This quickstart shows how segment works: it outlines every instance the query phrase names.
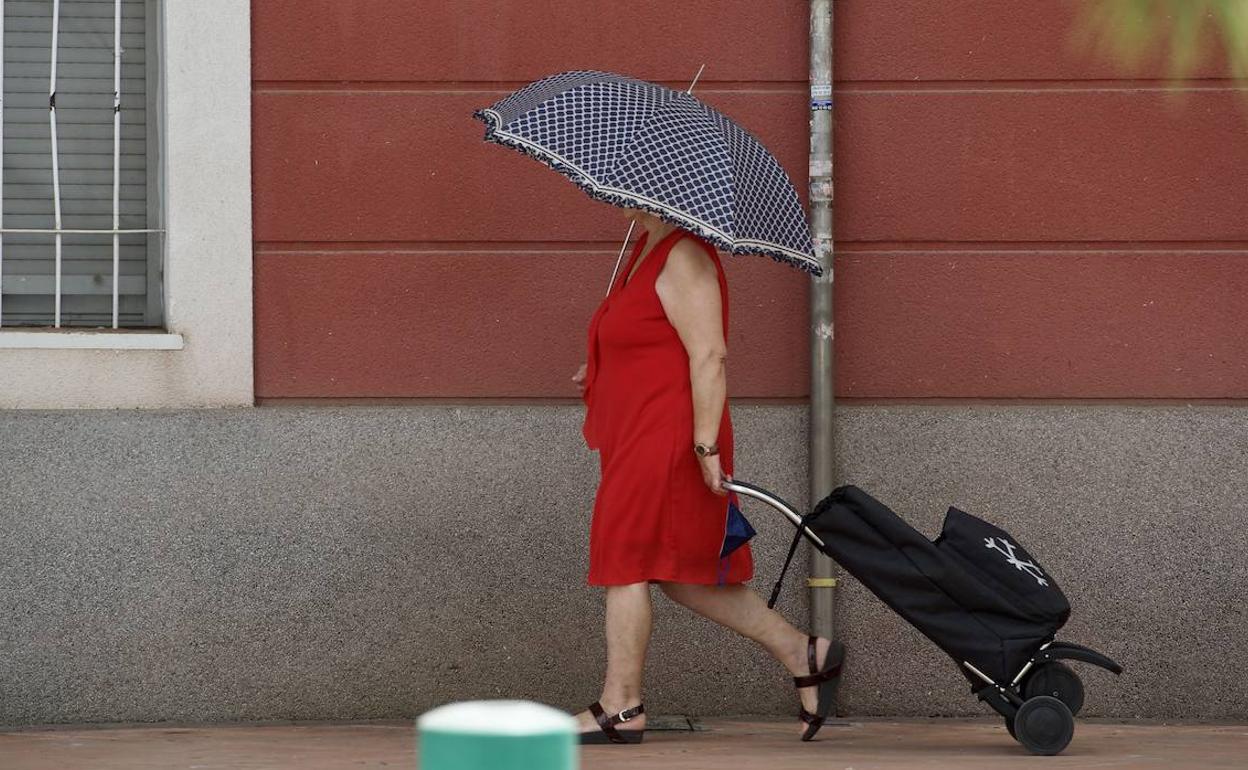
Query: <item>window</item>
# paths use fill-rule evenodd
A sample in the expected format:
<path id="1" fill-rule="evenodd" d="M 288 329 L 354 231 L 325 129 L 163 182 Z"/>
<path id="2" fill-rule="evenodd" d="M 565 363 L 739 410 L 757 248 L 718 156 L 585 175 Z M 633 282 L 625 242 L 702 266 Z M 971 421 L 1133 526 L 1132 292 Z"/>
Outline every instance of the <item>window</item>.
<path id="1" fill-rule="evenodd" d="M 156 0 L 0 0 L 3 7 L 2 122 L 3 177 L 0 186 L 0 326 L 149 327 L 162 325 L 162 215 L 159 206 L 158 66 Z"/>
<path id="2" fill-rule="evenodd" d="M 248 407 L 253 404 L 250 0 L 121 0 L 122 69 L 120 165 L 113 164 L 112 102 L 115 0 L 0 0 L 5 50 L 3 79 L 6 99 L 27 99 L 26 116 L 4 109 L 3 243 L 5 326 L 0 327 L 0 409 Z M 55 324 L 55 239 L 49 104 L 53 5 L 58 7 L 58 165 L 62 213 L 62 328 L 34 328 L 15 324 Z M 159 324 L 158 328 L 111 328 L 113 175 L 117 173 L 120 229 L 153 231 L 119 236 L 119 327 Z M 104 94 L 104 112 L 89 123 L 67 123 L 70 108 L 82 110 L 87 91 Z M 42 214 L 41 226 L 22 228 L 13 225 L 24 192 L 26 204 Z M 25 56 L 33 96 L 21 97 L 15 77 Z M 90 75 L 101 82 L 72 96 L 72 78 Z M 45 164 L 31 182 L 14 182 L 14 175 L 36 167 Z M 38 138 L 47 142 L 44 158 L 17 143 L 33 146 Z M 70 168 L 94 172 L 68 181 Z M 70 35 L 80 35 L 73 50 L 63 46 Z M 38 25 L 34 34 L 19 34 L 22 25 Z M 46 230 L 38 233 L 4 232 L 8 228 Z M 43 197 L 31 197 L 34 185 L 44 185 Z M 32 288 L 29 281 L 42 276 L 43 289 Z M 135 78 L 145 78 L 141 100 Z M 48 58 L 27 49 L 42 46 Z"/>

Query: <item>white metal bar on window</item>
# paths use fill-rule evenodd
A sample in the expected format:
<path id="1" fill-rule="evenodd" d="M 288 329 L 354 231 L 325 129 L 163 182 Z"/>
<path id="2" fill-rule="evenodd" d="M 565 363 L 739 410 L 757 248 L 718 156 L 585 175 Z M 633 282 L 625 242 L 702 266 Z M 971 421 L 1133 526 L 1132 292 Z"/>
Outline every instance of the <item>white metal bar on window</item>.
<path id="1" fill-rule="evenodd" d="M 52 14 L 52 30 L 49 99 L 49 110 L 53 191 L 55 242 L 55 278 L 54 327 L 61 327 L 61 283 L 62 261 L 62 235 L 60 229 L 62 225 L 60 199 L 56 111 L 56 90 L 60 0 L 54 0 Z"/>
<path id="2" fill-rule="evenodd" d="M 100 276 L 88 273 L 84 274 L 67 273 L 62 279 L 62 291 L 67 295 L 111 295 L 112 289 Z M 54 288 L 52 275 L 18 275 L 10 276 L 5 289 L 11 295 L 50 296 Z M 120 291 L 124 294 L 138 294 L 144 289 L 145 275 L 122 275 Z"/>
<path id="3" fill-rule="evenodd" d="M 0 0 L 0 227 L 2 227 L 3 219 L 3 129 L 4 107 L 3 101 L 4 69 L 4 27 L 5 5 L 4 0 Z M 3 327 L 3 233 L 0 229 L 0 327 Z"/>
<path id="4" fill-rule="evenodd" d="M 115 329 L 119 327 L 119 280 L 120 276 L 119 227 L 120 129 L 121 105 L 121 13 L 122 9 L 121 0 L 115 0 L 114 49 L 113 146 L 113 176 L 112 223 L 114 231 L 112 235 L 113 259 L 113 269 L 112 324 Z"/>
<path id="5" fill-rule="evenodd" d="M 123 87 L 123 48 L 122 23 L 125 16 L 122 0 L 113 0 L 113 128 L 111 228 L 65 228 L 60 171 L 59 138 L 57 98 L 59 88 L 60 58 L 61 9 L 64 4 L 67 15 L 65 29 L 67 46 L 77 45 L 79 38 L 73 26 L 73 6 L 54 0 L 46 5 L 51 11 L 50 67 L 48 84 L 50 153 L 51 157 L 53 220 L 51 228 L 4 227 L 4 167 L 0 162 L 0 281 L 4 278 L 3 271 L 7 236 L 13 234 L 54 235 L 55 247 L 53 275 L 40 279 L 36 276 L 7 276 L 8 281 L 0 284 L 0 303 L 14 294 L 51 294 L 54 300 L 53 327 L 58 328 L 64 325 L 65 297 L 80 294 L 110 295 L 112 328 L 120 330 L 120 300 L 122 295 L 140 294 L 147 290 L 140 277 L 123 276 L 121 268 L 121 235 L 165 233 L 164 227 L 125 228 L 121 226 L 120 195 L 121 118 Z M 89 277 L 66 273 L 64 238 L 66 234 L 112 235 L 112 282 L 107 288 Z M 3 160 L 4 139 L 3 120 L 6 107 L 3 90 L 5 74 L 3 46 L 5 26 L 5 13 L 10 6 L 0 0 L 0 161 Z"/>

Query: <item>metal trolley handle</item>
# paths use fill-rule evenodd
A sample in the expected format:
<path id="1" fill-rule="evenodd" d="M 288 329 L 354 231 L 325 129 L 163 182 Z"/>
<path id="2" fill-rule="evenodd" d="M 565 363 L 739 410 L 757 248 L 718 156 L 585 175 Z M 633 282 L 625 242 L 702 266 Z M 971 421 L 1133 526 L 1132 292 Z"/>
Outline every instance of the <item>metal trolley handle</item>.
<path id="1" fill-rule="evenodd" d="M 758 486 L 737 480 L 723 482 L 723 488 L 761 501 L 778 510 L 788 518 L 794 527 L 801 527 L 802 516 L 788 503 L 778 496 Z M 802 527 L 803 534 L 819 548 L 824 548 L 824 542 L 811 530 L 807 527 Z"/>

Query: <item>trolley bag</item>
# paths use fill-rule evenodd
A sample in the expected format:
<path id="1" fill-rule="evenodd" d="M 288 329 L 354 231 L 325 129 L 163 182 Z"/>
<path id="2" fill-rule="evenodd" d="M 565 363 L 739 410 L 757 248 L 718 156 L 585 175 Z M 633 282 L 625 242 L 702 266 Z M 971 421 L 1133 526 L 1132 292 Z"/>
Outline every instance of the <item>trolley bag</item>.
<path id="1" fill-rule="evenodd" d="M 953 506 L 948 509 L 940 536 L 930 541 L 877 499 L 853 485 L 838 487 L 805 516 L 765 489 L 733 479 L 725 488 L 761 500 L 782 512 L 798 528 L 768 606 L 775 605 L 798 543 L 804 536 L 946 653 L 971 683 L 973 693 L 1001 714 L 1012 736 L 1034 753 L 1055 754 L 1065 748 L 1073 734 L 1074 716 L 1083 705 L 1084 689 L 1078 675 L 1060 660 L 1078 660 L 1121 674 L 1121 666 L 1099 652 L 1079 645 L 1055 641 L 1055 635 L 1069 618 L 1071 607 L 1056 582 L 1017 540 L 1001 529 Z"/>
<path id="2" fill-rule="evenodd" d="M 1065 596 L 1014 538 L 991 524 L 955 508 L 949 508 L 941 535 L 931 542 L 883 504 L 856 486 L 843 486 L 824 499 L 811 514 L 808 526 L 826 543 L 823 551 L 958 663 L 969 662 L 994 681 L 1008 680 L 1068 619 L 1070 608 Z M 983 682 L 963 665 L 958 666 L 974 685 Z"/>

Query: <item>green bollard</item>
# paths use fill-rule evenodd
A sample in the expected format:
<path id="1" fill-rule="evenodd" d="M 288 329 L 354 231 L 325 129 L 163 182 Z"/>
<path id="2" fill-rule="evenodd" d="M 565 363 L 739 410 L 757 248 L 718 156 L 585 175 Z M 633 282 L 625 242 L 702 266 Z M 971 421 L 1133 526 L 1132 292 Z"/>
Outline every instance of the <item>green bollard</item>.
<path id="1" fill-rule="evenodd" d="M 488 700 L 453 703 L 430 710 L 418 719 L 419 751 L 419 770 L 578 770 L 578 761 L 575 719 L 566 713 L 534 702 L 513 700 Z"/>

